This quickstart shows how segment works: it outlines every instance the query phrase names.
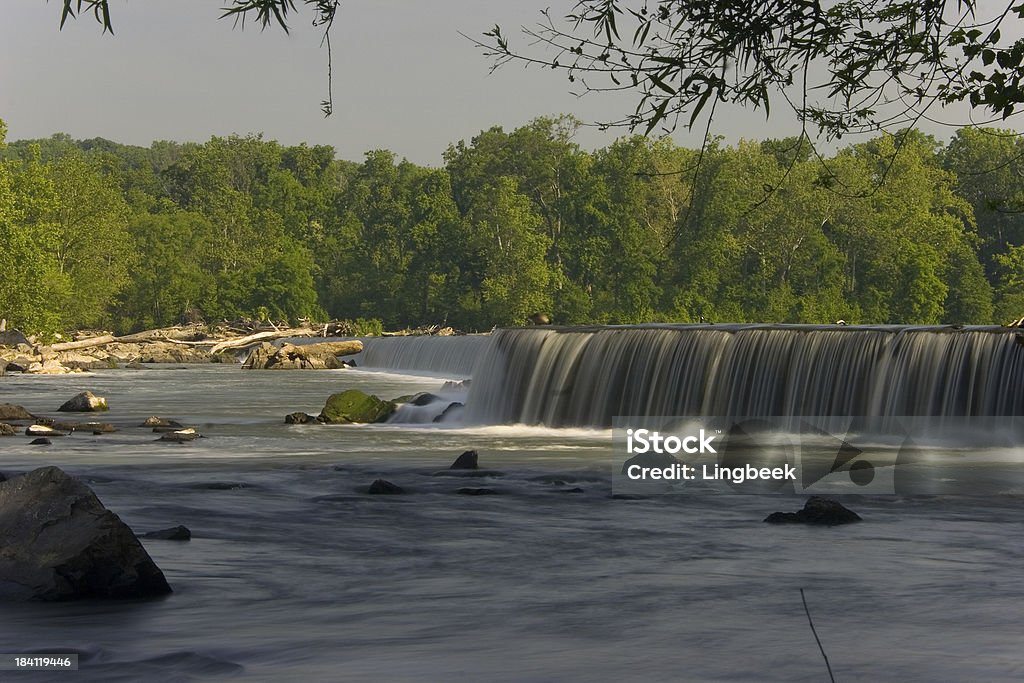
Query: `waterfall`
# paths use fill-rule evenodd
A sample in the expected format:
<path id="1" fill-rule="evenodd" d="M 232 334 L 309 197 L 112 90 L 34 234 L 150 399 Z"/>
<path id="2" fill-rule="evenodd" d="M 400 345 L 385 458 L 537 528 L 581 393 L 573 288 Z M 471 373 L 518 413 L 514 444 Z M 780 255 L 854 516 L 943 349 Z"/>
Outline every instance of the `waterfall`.
<path id="1" fill-rule="evenodd" d="M 490 335 L 463 335 L 447 337 L 424 336 L 370 337 L 361 338 L 365 349 L 354 358 L 359 367 L 433 373 L 449 376 L 470 377 L 473 373 L 477 360 L 490 342 Z"/>
<path id="2" fill-rule="evenodd" d="M 995 327 L 951 327 L 759 325 L 652 325 L 631 327 L 502 329 L 493 333 L 480 358 L 466 402 L 464 422 L 481 424 L 521 423 L 553 426 L 609 426 L 614 416 L 662 415 L 747 416 L 963 416 L 1024 414 L 1024 346 L 1015 342 L 1017 331 Z"/>

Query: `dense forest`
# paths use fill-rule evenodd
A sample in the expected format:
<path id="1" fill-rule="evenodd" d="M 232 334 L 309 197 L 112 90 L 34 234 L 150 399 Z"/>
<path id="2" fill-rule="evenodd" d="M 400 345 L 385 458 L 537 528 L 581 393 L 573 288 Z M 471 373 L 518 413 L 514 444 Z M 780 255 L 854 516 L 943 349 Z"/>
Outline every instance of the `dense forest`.
<path id="1" fill-rule="evenodd" d="M 824 159 L 798 138 L 726 145 L 714 139 L 701 151 L 639 136 L 626 137 L 591 153 L 573 142 L 576 120 L 544 117 L 509 133 L 496 127 L 448 147 L 443 168 L 420 167 L 384 150 L 369 151 L 361 163 L 337 160 L 331 146 L 283 146 L 258 135 L 215 137 L 203 144 L 155 141 L 148 149 L 99 139 L 76 141 L 66 135 L 4 144 L 0 121 L 0 317 L 31 333 L 103 326 L 122 332 L 202 319 L 361 319 L 367 328 L 443 323 L 469 331 L 524 323 L 532 312 L 546 312 L 560 324 L 722 321 L 902 323 L 993 323 L 1024 316 L 1024 143 L 1014 132 L 963 128 L 946 145 L 915 130 L 851 145 Z"/>

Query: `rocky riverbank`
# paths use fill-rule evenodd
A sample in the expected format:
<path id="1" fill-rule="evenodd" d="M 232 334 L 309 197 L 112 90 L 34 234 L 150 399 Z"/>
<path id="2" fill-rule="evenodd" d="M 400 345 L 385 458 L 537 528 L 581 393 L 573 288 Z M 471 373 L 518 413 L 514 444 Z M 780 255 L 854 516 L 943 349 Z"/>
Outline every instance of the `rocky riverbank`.
<path id="1" fill-rule="evenodd" d="M 72 334 L 69 341 L 60 340 L 49 344 L 15 330 L 0 331 L 0 376 L 13 372 L 48 375 L 87 371 L 92 369 L 125 367 L 136 368 L 152 363 L 243 363 L 247 369 L 335 369 L 352 364 L 337 357 L 359 353 L 363 348 L 359 341 L 327 341 L 298 345 L 287 343 L 281 344 L 280 340 L 340 336 L 347 329 L 329 325 L 295 328 L 274 326 L 266 327 L 232 325 L 209 327 L 201 325 L 179 326 L 117 336 L 105 331 L 85 331 Z M 430 326 L 385 333 L 381 336 L 453 336 L 460 333 L 448 327 Z"/>

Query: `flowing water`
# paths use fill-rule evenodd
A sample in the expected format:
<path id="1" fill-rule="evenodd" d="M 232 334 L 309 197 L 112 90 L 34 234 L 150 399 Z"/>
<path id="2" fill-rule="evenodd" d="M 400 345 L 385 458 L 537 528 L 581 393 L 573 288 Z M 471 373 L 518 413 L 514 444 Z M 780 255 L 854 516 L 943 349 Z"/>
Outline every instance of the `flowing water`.
<path id="1" fill-rule="evenodd" d="M 1011 338 L 1007 334 L 842 330 L 785 339 L 767 328 L 695 334 L 635 328 L 609 342 L 603 330 L 570 334 L 547 330 L 510 331 L 468 342 L 446 361 L 440 339 L 413 349 L 391 339 L 384 370 L 367 368 L 372 341 L 358 370 L 257 372 L 219 365 L 100 371 L 87 375 L 0 378 L 0 397 L 45 415 L 84 388 L 107 397 L 119 433 L 97 436 L 77 433 L 40 448 L 22 436 L 0 439 L 0 468 L 6 475 L 53 463 L 86 480 L 105 504 L 139 533 L 184 523 L 194 532 L 191 542 L 144 541 L 175 593 L 154 601 L 1 605 L 0 652 L 79 653 L 78 673 L 0 674 L 2 680 L 517 681 L 823 681 L 828 677 L 799 597 L 802 587 L 837 681 L 1016 681 L 1024 679 L 1024 582 L 1021 497 L 852 497 L 844 499 L 866 522 L 835 528 L 764 525 L 768 512 L 797 509 L 804 499 L 773 495 L 652 496 L 638 499 L 612 498 L 608 416 L 618 395 L 649 411 L 715 411 L 745 401 L 771 414 L 803 401 L 859 411 L 863 405 L 903 411 L 909 400 L 926 411 L 1016 410 L 1020 396 Z M 387 397 L 438 390 L 443 378 L 473 375 L 462 417 L 454 422 L 359 426 L 285 425 L 283 415 L 299 410 L 316 414 L 329 393 L 354 387 Z M 156 443 L 151 432 L 134 426 L 153 413 L 196 425 L 206 438 L 184 445 Z M 482 476 L 455 476 L 445 469 L 461 450 L 478 449 Z M 408 489 L 407 496 L 366 496 L 365 486 L 380 476 Z M 839 376 L 849 387 L 799 397 L 793 386 L 813 387 Z M 1019 463 L 1021 449 L 1003 447 L 991 457 Z M 460 495 L 463 488 L 488 488 L 497 495 Z M 752 398 L 759 381 L 777 392 Z"/>

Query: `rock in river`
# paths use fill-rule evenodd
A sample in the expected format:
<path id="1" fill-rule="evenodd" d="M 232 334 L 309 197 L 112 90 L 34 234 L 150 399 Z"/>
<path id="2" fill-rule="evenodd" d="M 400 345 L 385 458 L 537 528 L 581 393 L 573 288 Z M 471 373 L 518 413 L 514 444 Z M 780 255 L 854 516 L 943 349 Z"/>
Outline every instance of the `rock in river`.
<path id="1" fill-rule="evenodd" d="M 458 469 L 467 470 L 474 470 L 478 469 L 478 453 L 474 450 L 467 450 L 460 455 L 450 467 L 449 469 L 458 470 Z"/>
<path id="2" fill-rule="evenodd" d="M 78 394 L 66 402 L 58 408 L 58 412 L 94 412 L 107 411 L 108 407 L 106 399 L 95 395 L 92 392 L 86 391 Z"/>
<path id="3" fill-rule="evenodd" d="M 42 437 L 65 436 L 65 433 L 45 425 L 33 424 L 26 428 L 25 432 L 25 436 Z"/>
<path id="4" fill-rule="evenodd" d="M 331 395 L 328 399 L 319 417 L 323 421 L 330 424 L 363 423 L 371 423 L 384 422 L 395 412 L 396 404 L 392 401 L 385 401 L 373 395 L 369 395 L 361 391 L 354 389 Z"/>
<path id="5" fill-rule="evenodd" d="M 405 490 L 401 487 L 389 481 L 382 479 L 377 479 L 368 487 L 367 494 L 389 494 L 391 495 L 404 494 Z"/>
<path id="6" fill-rule="evenodd" d="M 318 422 L 318 418 L 303 412 L 295 412 L 285 416 L 285 424 L 303 424 L 316 423 Z"/>
<path id="7" fill-rule="evenodd" d="M 861 521 L 861 517 L 836 501 L 812 495 L 807 501 L 804 508 L 794 513 L 775 512 L 765 518 L 764 522 L 776 524 L 799 523 L 813 525 L 833 526 Z"/>
<path id="8" fill-rule="evenodd" d="M 35 417 L 21 406 L 8 403 L 0 404 L 0 420 L 13 420 L 17 421 L 24 420 L 33 420 Z"/>
<path id="9" fill-rule="evenodd" d="M 163 418 L 154 415 L 146 419 L 140 426 L 144 427 L 161 428 L 169 428 L 180 429 L 185 426 L 176 421 Z"/>
<path id="10" fill-rule="evenodd" d="M 189 442 L 201 438 L 202 435 L 192 428 L 178 430 L 165 432 L 157 441 L 181 443 Z"/>
<path id="11" fill-rule="evenodd" d="M 168 594 L 171 590 L 164 576 L 132 532 L 116 515 L 105 508 L 88 486 L 55 467 L 44 467 L 0 483 L 0 598 L 18 600 L 65 600 L 83 598 L 140 598 Z"/>

